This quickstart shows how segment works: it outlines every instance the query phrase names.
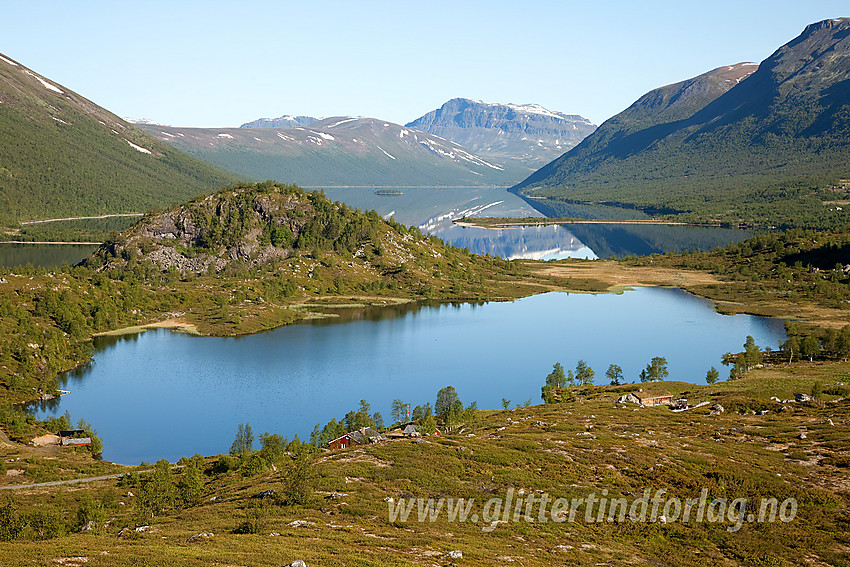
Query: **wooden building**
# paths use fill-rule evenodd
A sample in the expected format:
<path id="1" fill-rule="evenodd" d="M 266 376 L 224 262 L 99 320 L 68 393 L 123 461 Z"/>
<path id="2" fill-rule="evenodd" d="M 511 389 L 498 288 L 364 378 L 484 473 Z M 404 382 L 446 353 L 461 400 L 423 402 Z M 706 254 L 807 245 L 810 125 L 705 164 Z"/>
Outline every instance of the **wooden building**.
<path id="1" fill-rule="evenodd" d="M 663 405 L 672 405 L 673 401 L 673 396 L 668 392 L 661 390 L 650 390 L 648 391 L 643 391 L 635 392 L 634 395 L 639 399 L 642 406 L 649 407 Z"/>

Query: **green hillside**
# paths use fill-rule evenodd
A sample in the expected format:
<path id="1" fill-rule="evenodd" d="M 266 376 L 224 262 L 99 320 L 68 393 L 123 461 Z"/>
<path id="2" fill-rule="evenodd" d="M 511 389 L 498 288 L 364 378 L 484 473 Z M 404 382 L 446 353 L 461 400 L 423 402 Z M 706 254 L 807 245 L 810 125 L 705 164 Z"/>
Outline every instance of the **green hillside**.
<path id="1" fill-rule="evenodd" d="M 232 177 L 155 139 L 81 96 L 40 76 L 6 57 L 0 59 L 0 205 L 0 224 L 10 226 L 24 220 L 146 211 L 154 207 L 163 207 L 231 182 Z"/>
<path id="2" fill-rule="evenodd" d="M 850 81 L 850 19 L 824 21 L 807 27 L 803 34 L 757 66 L 746 64 L 724 67 L 689 80 L 652 91 L 600 127 L 573 150 L 536 172 L 513 189 L 521 194 L 541 198 L 557 209 L 559 202 L 601 202 L 638 207 L 653 213 L 680 214 L 683 218 L 735 223 L 740 221 L 781 226 L 835 227 L 846 219 L 846 214 L 827 203 L 845 196 L 840 180 L 850 176 L 850 104 L 847 94 Z"/>

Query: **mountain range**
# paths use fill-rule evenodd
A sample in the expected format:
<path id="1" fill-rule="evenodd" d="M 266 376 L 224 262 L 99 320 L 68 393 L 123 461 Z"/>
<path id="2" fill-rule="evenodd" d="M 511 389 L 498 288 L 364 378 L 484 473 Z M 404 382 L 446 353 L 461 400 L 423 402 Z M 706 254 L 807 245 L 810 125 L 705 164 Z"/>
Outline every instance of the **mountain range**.
<path id="1" fill-rule="evenodd" d="M 142 212 L 183 200 L 233 181 L 232 176 L 157 140 L 96 104 L 5 56 L 0 55 L 0 197 L 0 225 L 12 226 L 23 220 L 115 213 Z"/>
<path id="2" fill-rule="evenodd" d="M 417 185 L 510 185 L 526 173 L 519 166 L 486 159 L 442 137 L 374 118 L 340 116 L 317 120 L 304 127 L 274 128 L 269 127 L 212 129 L 208 128 L 182 128 L 145 125 L 139 126 L 161 140 L 206 161 L 252 179 L 272 179 L 309 186 L 372 185 L 394 186 Z"/>
<path id="3" fill-rule="evenodd" d="M 496 104 L 457 98 L 404 126 L 376 118 L 342 116 L 322 119 L 308 116 L 283 115 L 277 118 L 262 118 L 240 125 L 241 133 L 231 129 L 161 128 L 157 125 L 141 123 L 141 127 L 162 140 L 207 161 L 252 179 L 271 178 L 310 185 L 510 185 L 574 146 L 596 127 L 581 116 L 550 111 L 538 105 Z"/>
<path id="4" fill-rule="evenodd" d="M 551 214 L 556 214 L 561 202 L 602 202 L 684 215 L 705 220 L 733 221 L 748 218 L 774 225 L 802 224 L 816 226 L 840 213 L 823 205 L 825 188 L 839 185 L 840 179 L 850 176 L 850 19 L 834 19 L 812 24 L 760 64 L 745 63 L 719 68 L 694 78 L 651 91 L 602 125 L 573 149 L 536 172 L 512 189 Z"/>
<path id="5" fill-rule="evenodd" d="M 509 185 L 545 215 L 563 216 L 567 204 L 588 203 L 622 206 L 678 216 L 681 220 L 811 227 L 835 226 L 850 219 L 842 206 L 850 195 L 850 19 L 831 19 L 813 24 L 759 64 L 747 62 L 721 67 L 684 81 L 653 90 L 597 128 L 581 116 L 552 112 L 537 105 L 491 104 L 458 97 L 404 126 L 375 118 L 284 116 L 245 123 L 242 128 L 176 128 L 149 123 L 134 125 L 5 56 L 0 57 L 0 223 L 11 226 L 21 220 L 143 211 L 176 202 L 234 181 L 234 176 L 322 186 Z M 530 169 L 548 159 L 553 159 L 529 175 Z"/>
<path id="6" fill-rule="evenodd" d="M 576 145 L 596 128 L 591 122 L 582 116 L 550 111 L 537 104 L 497 104 L 462 98 L 453 98 L 437 109 L 407 124 L 407 126 L 440 136 L 458 143 L 469 150 L 487 158 L 502 162 L 517 162 L 531 170 L 535 170 L 561 155 Z"/>

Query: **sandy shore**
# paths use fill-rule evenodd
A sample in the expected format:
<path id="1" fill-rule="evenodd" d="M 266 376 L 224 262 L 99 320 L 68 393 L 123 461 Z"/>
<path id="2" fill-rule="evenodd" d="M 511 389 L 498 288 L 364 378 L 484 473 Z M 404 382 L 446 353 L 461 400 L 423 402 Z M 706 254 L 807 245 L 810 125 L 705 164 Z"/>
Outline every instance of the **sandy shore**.
<path id="1" fill-rule="evenodd" d="M 144 332 L 145 330 L 161 328 L 164 329 L 169 329 L 190 334 L 200 335 L 196 325 L 177 318 L 172 318 L 157 322 L 135 326 L 131 326 L 100 333 L 94 336 L 117 336 Z"/>

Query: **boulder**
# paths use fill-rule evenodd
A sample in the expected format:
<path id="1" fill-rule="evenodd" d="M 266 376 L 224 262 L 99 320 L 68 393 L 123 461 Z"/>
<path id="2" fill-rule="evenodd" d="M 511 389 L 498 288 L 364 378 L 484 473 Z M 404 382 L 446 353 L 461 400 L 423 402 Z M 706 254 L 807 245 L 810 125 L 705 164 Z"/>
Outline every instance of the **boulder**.
<path id="1" fill-rule="evenodd" d="M 462 551 L 458 550 L 453 550 L 440 557 L 443 559 L 462 559 L 463 557 Z"/>
<path id="2" fill-rule="evenodd" d="M 306 563 L 302 560 L 299 559 L 292 562 L 286 566 L 284 567 L 307 567 Z"/>
<path id="3" fill-rule="evenodd" d="M 618 399 L 616 403 L 629 403 L 640 404 L 640 399 L 635 396 L 634 394 L 630 393 L 626 393 Z"/>
<path id="4" fill-rule="evenodd" d="M 270 489 L 261 492 L 253 496 L 253 498 L 255 498 L 264 499 L 273 497 L 276 493 L 275 490 Z"/>
<path id="5" fill-rule="evenodd" d="M 794 395 L 795 401 L 800 402 L 807 402 L 812 400 L 811 396 L 807 394 L 803 393 L 797 393 Z"/>
<path id="6" fill-rule="evenodd" d="M 208 539 L 214 537 L 214 534 L 209 532 L 203 532 L 189 537 L 185 540 L 188 542 L 196 541 L 204 539 Z"/>
<path id="7" fill-rule="evenodd" d="M 304 520 L 295 520 L 293 521 L 288 523 L 287 525 L 291 527 L 299 527 L 309 525 L 315 525 L 315 523 L 313 522 L 308 521 Z"/>

